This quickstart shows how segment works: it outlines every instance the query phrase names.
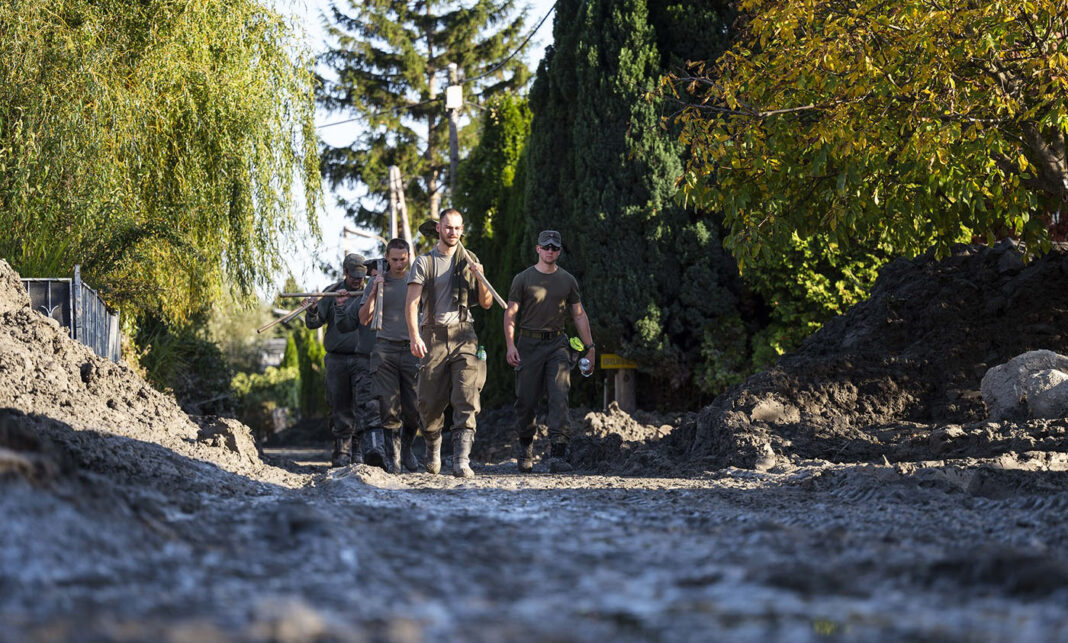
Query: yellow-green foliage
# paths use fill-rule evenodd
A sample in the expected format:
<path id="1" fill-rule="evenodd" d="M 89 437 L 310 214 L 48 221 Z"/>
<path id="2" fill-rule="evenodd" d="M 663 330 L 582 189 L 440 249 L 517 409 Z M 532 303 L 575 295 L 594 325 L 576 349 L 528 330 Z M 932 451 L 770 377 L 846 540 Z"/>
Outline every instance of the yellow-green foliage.
<path id="1" fill-rule="evenodd" d="M 145 312 L 180 321 L 204 307 L 228 282 L 246 295 L 276 269 L 279 249 L 296 226 L 299 196 L 304 197 L 310 224 L 319 193 L 311 71 L 291 28 L 264 3 L 253 0 L 25 0 L 0 3 L 0 230 L 0 253 L 26 276 L 66 275 L 79 262 L 86 280 L 101 289 L 108 301 L 136 315 Z M 305 180 L 304 191 L 294 190 L 294 180 Z"/>
<path id="2" fill-rule="evenodd" d="M 915 254 L 934 243 L 941 252 L 960 239 L 1010 232 L 1047 247 L 1047 221 L 1068 202 L 1068 169 L 1063 158 L 1068 130 L 1068 15 L 1063 0 L 930 2 L 923 0 L 832 2 L 825 0 L 745 0 L 739 6 L 750 18 L 743 38 L 696 78 L 675 78 L 670 87 L 696 91 L 705 102 L 684 112 L 682 141 L 693 153 L 681 183 L 688 199 L 723 212 L 730 232 L 726 243 L 745 269 L 790 247 L 795 235 L 806 240 L 818 234 L 837 245 Z"/>

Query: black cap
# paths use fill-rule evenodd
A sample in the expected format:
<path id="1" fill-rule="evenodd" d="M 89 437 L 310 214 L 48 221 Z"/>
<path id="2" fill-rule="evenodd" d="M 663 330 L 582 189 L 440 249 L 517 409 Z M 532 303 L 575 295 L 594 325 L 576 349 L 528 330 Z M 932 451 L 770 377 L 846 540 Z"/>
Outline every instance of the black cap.
<path id="1" fill-rule="evenodd" d="M 344 273 L 349 277 L 356 279 L 362 279 L 366 277 L 367 269 L 364 264 L 366 260 L 362 255 L 355 253 L 350 253 L 345 258 L 343 264 Z"/>

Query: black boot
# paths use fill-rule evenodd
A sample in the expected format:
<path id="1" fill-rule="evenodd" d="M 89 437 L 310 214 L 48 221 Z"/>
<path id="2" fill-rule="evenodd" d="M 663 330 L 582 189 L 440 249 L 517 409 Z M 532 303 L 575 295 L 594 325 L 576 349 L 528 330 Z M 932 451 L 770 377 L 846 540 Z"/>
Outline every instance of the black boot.
<path id="1" fill-rule="evenodd" d="M 364 459 L 368 465 L 380 467 L 384 469 L 388 472 L 390 468 L 386 457 L 385 446 L 385 438 L 383 429 L 378 428 L 368 430 L 367 434 L 369 445 L 366 453 Z"/>
<path id="2" fill-rule="evenodd" d="M 352 464 L 352 447 L 351 438 L 335 438 L 331 458 L 331 467 L 343 467 Z"/>
<path id="3" fill-rule="evenodd" d="M 417 458 L 414 453 L 412 446 L 415 438 L 417 429 L 405 426 L 400 430 L 401 450 L 401 460 L 404 468 L 411 472 L 417 471 L 419 467 L 419 463 Z"/>
<path id="4" fill-rule="evenodd" d="M 351 464 L 364 464 L 363 449 L 363 444 L 362 433 L 356 433 L 351 439 Z"/>
<path id="5" fill-rule="evenodd" d="M 474 429 L 462 429 L 454 430 L 453 435 L 453 464 L 452 468 L 454 476 L 464 478 L 473 478 L 475 475 L 469 464 L 470 453 L 473 445 L 474 433 Z"/>
<path id="6" fill-rule="evenodd" d="M 441 466 L 440 451 L 442 438 L 441 431 L 434 434 L 424 433 L 424 439 L 426 446 L 426 450 L 425 469 L 427 473 L 434 474 L 439 473 Z"/>
<path id="7" fill-rule="evenodd" d="M 524 473 L 528 473 L 532 472 L 534 463 L 533 445 L 534 441 L 534 436 L 528 437 L 519 437 L 518 452 L 516 458 L 519 472 Z"/>
<path id="8" fill-rule="evenodd" d="M 386 432 L 387 434 L 386 447 L 387 455 L 387 459 L 390 465 L 391 473 L 399 474 L 403 472 L 401 461 L 401 441 L 400 430 L 390 430 Z"/>
<path id="9" fill-rule="evenodd" d="M 551 447 L 550 472 L 555 473 L 573 472 L 573 467 L 567 460 L 567 443 L 553 443 Z"/>

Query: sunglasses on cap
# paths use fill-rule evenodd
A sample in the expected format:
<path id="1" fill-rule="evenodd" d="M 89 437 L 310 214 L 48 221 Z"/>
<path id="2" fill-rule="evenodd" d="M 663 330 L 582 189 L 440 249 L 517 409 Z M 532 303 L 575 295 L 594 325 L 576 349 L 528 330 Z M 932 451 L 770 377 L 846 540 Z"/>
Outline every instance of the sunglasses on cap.
<path id="1" fill-rule="evenodd" d="M 539 247 L 547 251 L 560 251 L 562 247 L 552 244 L 546 244 Z"/>

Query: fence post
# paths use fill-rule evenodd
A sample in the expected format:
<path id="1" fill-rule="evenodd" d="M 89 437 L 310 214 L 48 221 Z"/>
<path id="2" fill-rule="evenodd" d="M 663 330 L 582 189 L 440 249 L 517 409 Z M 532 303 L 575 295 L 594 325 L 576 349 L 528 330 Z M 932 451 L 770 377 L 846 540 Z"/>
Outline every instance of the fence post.
<path id="1" fill-rule="evenodd" d="M 72 338 L 76 340 L 81 341 L 82 334 L 79 327 L 82 315 L 82 281 L 80 275 L 80 264 L 74 265 L 74 276 L 72 284 L 71 303 L 71 328 Z"/>

